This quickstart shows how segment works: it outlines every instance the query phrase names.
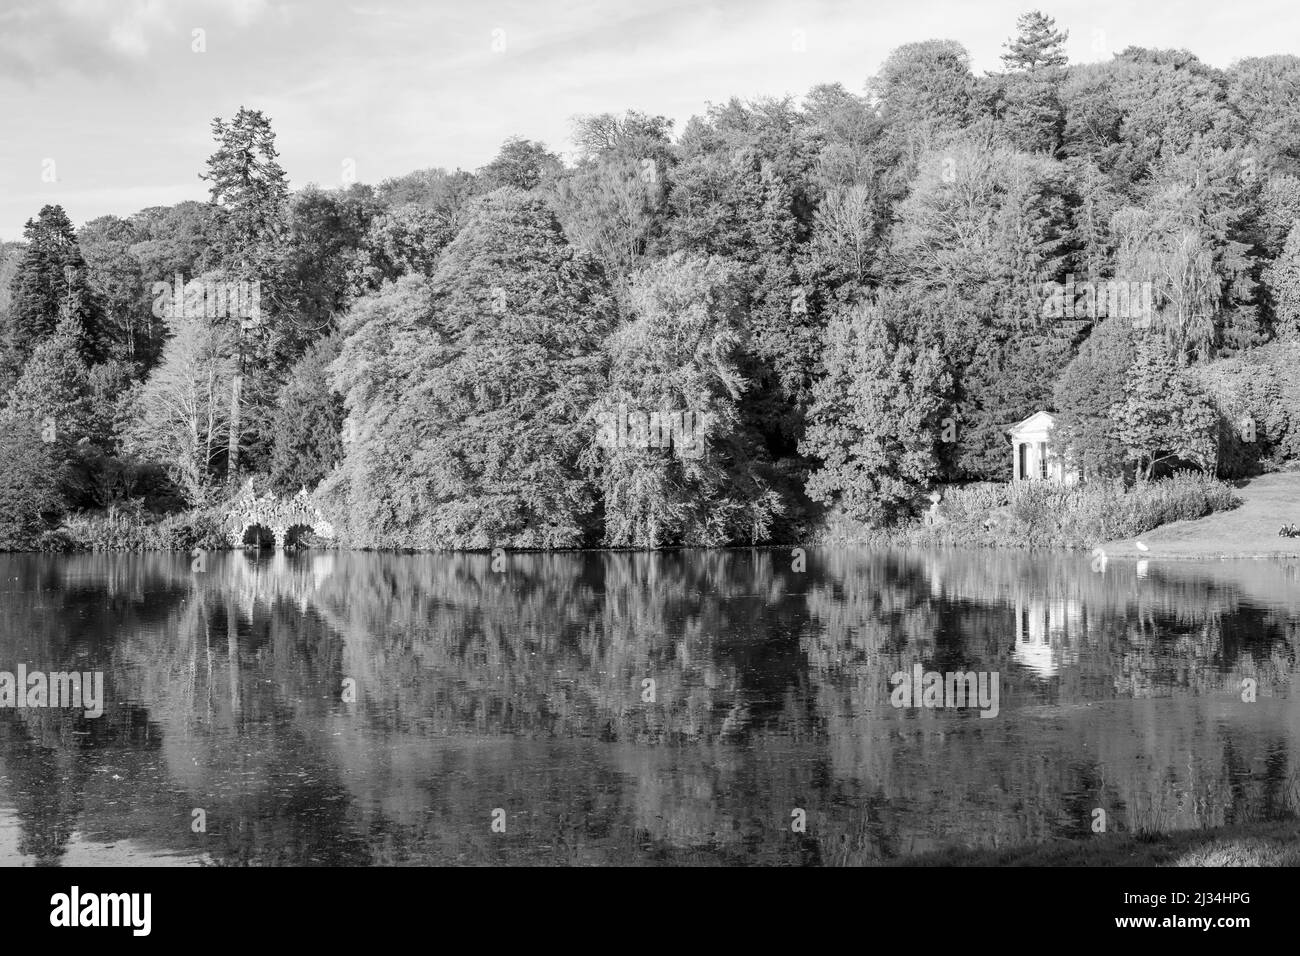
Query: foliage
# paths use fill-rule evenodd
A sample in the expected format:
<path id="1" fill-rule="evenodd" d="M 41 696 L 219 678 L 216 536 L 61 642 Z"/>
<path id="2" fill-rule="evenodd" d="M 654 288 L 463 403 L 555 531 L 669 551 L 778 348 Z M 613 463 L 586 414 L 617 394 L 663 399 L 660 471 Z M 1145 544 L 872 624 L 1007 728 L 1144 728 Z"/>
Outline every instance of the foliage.
<path id="1" fill-rule="evenodd" d="M 923 150 L 932 146 L 938 134 L 962 129 L 970 124 L 977 110 L 977 83 L 970 69 L 970 55 L 960 44 L 950 40 L 929 40 L 903 45 L 892 52 L 871 82 L 871 90 L 879 99 L 881 115 L 905 171 L 909 160 L 914 160 Z"/>
<path id="2" fill-rule="evenodd" d="M 812 207 L 800 185 L 810 160 L 798 147 L 797 116 L 787 102 L 762 102 L 748 105 L 735 101 L 711 111 L 708 123 L 697 122 L 683 134 L 683 158 L 670 172 L 668 245 L 674 250 L 733 259 L 739 267 L 739 289 L 748 318 L 746 377 L 755 383 L 755 399 L 746 406 L 751 423 L 765 433 L 770 444 L 791 451 L 816 367 L 821 313 L 798 282 L 798 243 L 807 230 Z"/>
<path id="3" fill-rule="evenodd" d="M 161 345 L 161 325 L 151 311 L 149 289 L 146 285 L 144 267 L 132 250 L 142 238 L 140 232 L 132 222 L 113 216 L 103 216 L 89 222 L 78 231 L 77 239 L 86 264 L 89 290 L 101 305 L 109 355 L 119 360 L 153 362 Z"/>
<path id="4" fill-rule="evenodd" d="M 272 271 L 270 265 L 278 256 L 276 244 L 285 226 L 288 202 L 287 176 L 279 164 L 274 134 L 269 119 L 260 111 L 241 107 L 229 121 L 217 118 L 212 121 L 212 133 L 218 147 L 207 160 L 207 171 L 200 176 L 210 184 L 211 201 L 216 211 L 217 233 L 221 261 L 233 274 L 246 277 L 264 277 Z"/>
<path id="5" fill-rule="evenodd" d="M 1209 395 L 1219 415 L 1221 460 L 1226 458 L 1236 464 L 1235 474 L 1245 473 L 1256 460 L 1269 457 L 1294 460 L 1300 458 L 1300 379 L 1295 374 L 1300 365 L 1300 342 L 1272 342 L 1260 348 L 1193 368 L 1188 372 Z M 1243 436 L 1243 428 L 1248 421 L 1250 431 Z"/>
<path id="6" fill-rule="evenodd" d="M 455 235 L 455 228 L 442 214 L 429 207 L 411 203 L 377 216 L 356 245 L 349 268 L 347 280 L 353 295 L 378 289 L 382 283 L 410 273 L 432 275 L 442 251 Z"/>
<path id="7" fill-rule="evenodd" d="M 1275 334 L 1280 338 L 1292 341 L 1300 341 L 1300 218 L 1298 218 L 1289 233 L 1280 255 L 1264 270 L 1263 279 L 1271 299 Z"/>
<path id="8" fill-rule="evenodd" d="M 329 366 L 338 356 L 342 342 L 336 335 L 314 344 L 290 371 L 288 379 L 281 389 L 272 426 L 275 443 L 270 462 L 270 478 L 273 489 L 282 494 L 294 492 L 303 487 L 314 488 L 342 459 L 341 431 L 343 418 L 343 398 L 331 390 Z"/>
<path id="9" fill-rule="evenodd" d="M 1065 112 L 1060 100 L 1060 88 L 1065 79 L 1067 58 L 1062 48 L 1069 34 L 1056 29 L 1054 20 L 1038 11 L 1033 11 L 1018 18 L 1018 35 L 1006 45 L 1008 52 L 1001 57 L 1007 70 L 1000 79 L 995 110 L 1004 127 L 1007 138 L 1017 147 L 1028 152 L 1055 153 L 1060 147 L 1064 131 Z"/>
<path id="10" fill-rule="evenodd" d="M 381 213 L 370 187 L 354 184 L 344 190 L 332 192 L 310 186 L 294 194 L 290 199 L 285 247 L 280 266 L 278 300 L 298 328 L 303 346 L 315 336 L 326 334 L 335 327 L 336 317 L 348 307 L 354 288 L 352 272 L 357 250 L 374 229 L 374 221 Z"/>
<path id="11" fill-rule="evenodd" d="M 46 529 L 51 519 L 64 509 L 64 500 L 60 492 L 60 463 L 51 444 L 43 440 L 41 428 L 29 419 L 6 415 L 0 417 L 0 550 L 25 550 L 31 548 L 42 531 Z"/>
<path id="12" fill-rule="evenodd" d="M 1112 408 L 1125 402 L 1127 378 L 1135 356 L 1133 323 L 1125 317 L 1107 318 L 1098 324 L 1062 373 L 1055 386 L 1053 403 L 1058 410 L 1053 434 L 1073 466 L 1086 478 L 1116 476 L 1123 472 L 1125 464 L 1124 446 L 1118 435 L 1118 427 L 1111 414 Z"/>
<path id="13" fill-rule="evenodd" d="M 1192 462 L 1204 470 L 1213 471 L 1216 461 L 1215 430 L 1217 419 L 1210 403 L 1193 381 L 1160 347 L 1144 340 L 1138 344 L 1136 357 L 1125 386 L 1125 399 L 1113 408 L 1111 414 L 1116 423 L 1118 440 L 1125 446 L 1127 457 L 1134 462 L 1146 478 L 1150 478 L 1158 465 L 1173 461 Z"/>
<path id="14" fill-rule="evenodd" d="M 210 502 L 248 475 L 286 491 L 314 484 L 351 542 L 374 547 L 564 546 L 604 542 L 632 548 L 776 540 L 796 534 L 828 504 L 844 521 L 899 522 L 933 485 L 1007 478 L 1006 427 L 1042 409 L 1057 415 L 1055 439 L 1089 479 L 1154 475 L 1187 463 L 1235 478 L 1300 456 L 1300 410 L 1292 346 L 1300 336 L 1300 58 L 1287 54 L 1246 58 L 1221 71 L 1185 51 L 1132 47 L 1103 62 L 1068 63 L 1066 24 L 1036 10 L 1018 17 L 997 71 L 976 75 L 960 42 L 935 38 L 893 49 L 859 94 L 833 82 L 796 97 L 718 100 L 678 129 L 666 117 L 629 109 L 576 117 L 569 160 L 540 142 L 512 136 L 478 172 L 427 167 L 376 184 L 290 190 L 269 117 L 248 107 L 212 122 L 213 150 L 202 173 L 211 198 L 73 224 L 60 206 L 46 205 L 28 222 L 22 243 L 0 244 L 0 416 L 12 427 L 56 425 L 49 447 L 59 512 L 143 506 L 145 524 L 161 510 Z M 686 460 L 652 449 L 594 449 L 594 417 L 622 408 L 708 413 L 708 455 Z M 257 280 L 256 316 L 165 315 L 174 282 Z M 1150 294 L 1150 313 L 1107 315 L 1090 284 L 1113 282 Z M 1053 306 L 1064 286 L 1089 288 L 1083 311 L 1068 316 Z M 20 538 L 42 540 L 29 510 Z M 74 541 L 51 531 L 46 546 Z"/>
<path id="15" fill-rule="evenodd" d="M 594 422 L 608 440 L 619 426 L 610 424 L 618 415 L 653 415 L 658 427 L 682 414 L 682 428 L 690 433 L 684 448 L 680 437 L 629 442 L 629 446 L 594 449 L 604 497 L 605 544 L 654 548 L 670 544 L 709 546 L 765 540 L 782 503 L 765 473 L 761 445 L 745 426 L 739 409 L 748 385 L 740 371 L 742 340 L 736 273 L 723 262 L 678 253 L 637 276 L 631 294 L 633 319 L 610 336 L 605 346 L 610 358 L 609 387 L 594 408 Z"/>
<path id="16" fill-rule="evenodd" d="M 450 173 L 440 168 L 420 170 L 382 182 L 376 189 L 376 197 L 386 209 L 393 210 L 413 203 L 429 209 L 457 229 L 464 223 L 471 203 L 478 188 L 473 174 L 459 169 Z"/>
<path id="17" fill-rule="evenodd" d="M 900 337 L 887 314 L 887 303 L 845 312 L 833 319 L 826 333 L 826 374 L 815 386 L 808 431 L 800 450 L 824 462 L 809 478 L 808 495 L 818 501 L 838 504 L 849 516 L 873 523 L 885 523 L 905 512 L 937 470 L 943 396 L 950 384 L 937 350 Z"/>
<path id="18" fill-rule="evenodd" d="M 260 284 L 260 301 L 256 315 L 234 317 L 227 321 L 233 366 L 228 377 L 227 392 L 225 467 L 231 481 L 239 475 L 242 450 L 250 444 L 263 443 L 255 424 L 268 418 L 267 398 L 274 393 L 265 380 L 266 365 L 282 365 L 299 350 L 300 330 L 287 316 L 286 291 L 282 282 L 289 202 L 287 177 L 279 162 L 270 120 L 260 111 L 241 107 L 231 120 L 213 119 L 212 132 L 216 146 L 201 177 L 209 182 L 222 275 Z M 186 467 L 187 481 L 197 481 L 198 470 L 192 464 Z M 194 461 L 193 450 L 185 458 Z"/>
<path id="19" fill-rule="evenodd" d="M 161 361 L 147 381 L 137 385 L 129 398 L 130 422 L 124 443 L 129 452 L 163 463 L 192 506 L 207 501 L 214 479 L 214 467 L 226 450 L 222 443 L 229 407 L 225 400 L 235 373 L 227 331 L 201 317 L 183 316 L 172 320 L 172 335 L 165 345 Z"/>
<path id="20" fill-rule="evenodd" d="M 1228 100 L 1241 116 L 1250 132 L 1250 139 L 1260 153 L 1263 167 L 1283 174 L 1300 175 L 1300 58 L 1292 54 L 1278 54 L 1262 57 L 1248 57 L 1238 61 L 1228 71 Z"/>
<path id="21" fill-rule="evenodd" d="M 928 526 L 910 526 L 903 531 L 909 543 L 1022 548 L 1064 547 L 1090 550 L 1102 542 L 1134 537 L 1173 521 L 1191 520 L 1236 507 L 1239 502 L 1230 485 L 1201 472 L 1177 471 L 1167 478 L 1130 484 L 1119 478 L 1096 480 L 1069 487 L 1039 482 L 1020 482 L 952 488 L 945 491 L 939 508 L 940 523 Z"/>
<path id="22" fill-rule="evenodd" d="M 26 359 L 43 338 L 52 334 L 63 316 L 75 324 L 78 346 L 87 362 L 102 357 L 106 349 L 99 305 L 88 282 L 87 268 L 70 221 L 61 206 L 45 205 L 35 220 L 29 220 L 24 228 L 25 249 L 12 283 L 12 300 L 8 322 L 9 347 L 18 360 Z"/>
<path id="23" fill-rule="evenodd" d="M 496 158 L 477 172 L 476 183 L 477 189 L 483 193 L 507 187 L 523 190 L 535 189 L 548 177 L 558 172 L 561 166 L 560 160 L 541 143 L 517 137 L 512 137 L 504 143 Z"/>
<path id="24" fill-rule="evenodd" d="M 65 316 L 51 335 L 38 344 L 24 368 L 22 375 L 9 394 L 5 409 L 6 415 L 38 423 L 52 435 L 49 441 L 69 450 L 93 432 L 93 409 L 88 371 L 79 351 L 80 328 L 75 319 Z"/>
<path id="25" fill-rule="evenodd" d="M 69 550 L 100 552 L 191 551 L 196 548 L 215 551 L 227 548 L 228 544 L 218 513 L 209 509 L 199 509 L 179 514 L 160 516 L 150 514 L 137 507 L 120 508 L 112 507 L 101 513 L 81 513 L 67 516 L 58 530 L 66 542 Z"/>
<path id="26" fill-rule="evenodd" d="M 914 328 L 938 349 L 952 373 L 960 427 L 946 467 L 953 477 L 984 479 L 1003 477 L 1006 458 L 1004 429 L 1049 403 L 1051 383 L 1070 359 L 1071 337 L 1045 316 L 1043 284 L 1061 277 L 1071 228 L 1062 163 L 1000 146 L 986 147 L 970 138 L 959 138 L 923 154 L 909 196 L 896 207 L 895 224 L 889 240 L 889 271 Z"/>
<path id="27" fill-rule="evenodd" d="M 487 195 L 448 249 L 431 281 L 408 276 L 365 301 L 346 325 L 348 337 L 335 368 L 334 384 L 345 396 L 352 434 L 341 476 L 326 488 L 326 497 L 344 507 L 339 524 L 358 544 L 395 543 L 411 547 L 553 547 L 580 544 L 588 535 L 593 492 L 576 463 L 584 435 L 581 423 L 598 395 L 604 362 L 598 346 L 612 326 L 612 304 L 603 272 L 592 256 L 569 246 L 555 217 L 539 199 L 508 187 Z"/>

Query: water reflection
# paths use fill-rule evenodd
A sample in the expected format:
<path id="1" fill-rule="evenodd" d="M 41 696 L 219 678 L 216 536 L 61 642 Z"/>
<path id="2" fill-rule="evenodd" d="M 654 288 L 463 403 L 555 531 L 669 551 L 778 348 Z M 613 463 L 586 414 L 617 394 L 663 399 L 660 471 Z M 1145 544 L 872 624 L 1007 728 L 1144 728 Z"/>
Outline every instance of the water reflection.
<path id="1" fill-rule="evenodd" d="M 143 862 L 240 864 L 551 863 L 872 863 L 953 846 L 1004 847 L 1060 836 L 1087 838 L 1094 808 L 1105 808 L 1112 829 L 1199 828 L 1296 814 L 1299 711 L 1293 694 L 1300 595 L 1295 566 L 1280 563 L 1111 565 L 1098 575 L 1084 558 L 949 553 L 809 552 L 807 572 L 792 572 L 786 551 L 513 556 L 502 573 L 487 555 L 217 555 L 197 574 L 184 555 L 0 556 L 0 669 L 103 670 L 107 703 L 98 720 L 70 710 L 0 709 L 0 863 Z M 995 720 L 971 711 L 893 708 L 888 677 L 919 662 L 931 670 L 998 672 L 1002 704 Z M 791 832 L 792 809 L 807 811 L 808 832 Z M 506 834 L 491 832 L 494 809 L 506 811 Z"/>

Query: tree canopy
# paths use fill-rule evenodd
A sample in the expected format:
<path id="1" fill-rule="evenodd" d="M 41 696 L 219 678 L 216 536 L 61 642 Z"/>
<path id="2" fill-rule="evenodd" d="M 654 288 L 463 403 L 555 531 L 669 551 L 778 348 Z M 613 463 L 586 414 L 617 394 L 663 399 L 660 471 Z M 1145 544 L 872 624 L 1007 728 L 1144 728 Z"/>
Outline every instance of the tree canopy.
<path id="1" fill-rule="evenodd" d="M 1010 478 L 1007 427 L 1042 409 L 1055 414 L 1062 451 L 1086 477 L 1143 480 L 1179 466 L 1237 475 L 1296 454 L 1300 417 L 1288 374 L 1300 326 L 1300 57 L 1252 56 L 1219 70 L 1184 50 L 1130 47 L 1103 62 L 1069 63 L 1069 25 L 1032 10 L 1011 25 L 998 70 L 978 75 L 957 39 L 927 38 L 895 48 L 859 86 L 819 83 L 801 97 L 723 98 L 681 124 L 637 107 L 573 117 L 569 144 L 548 144 L 502 131 L 500 149 L 472 172 L 432 164 L 378 183 L 290 187 L 271 116 L 249 105 L 211 123 L 212 151 L 200 171 L 210 198 L 74 223 L 57 204 L 36 209 L 20 243 L 0 244 L 0 411 L 14 519 L 0 541 L 32 541 L 70 511 L 173 500 L 195 509 L 228 496 L 250 476 L 284 492 L 313 488 L 348 543 L 370 547 L 660 547 L 765 542 L 812 534 L 828 509 L 874 524 L 907 519 L 937 485 Z M 1233 440 L 1231 423 L 1248 412 L 1262 425 L 1255 443 Z M 128 474 L 166 474 L 167 493 L 143 495 Z"/>

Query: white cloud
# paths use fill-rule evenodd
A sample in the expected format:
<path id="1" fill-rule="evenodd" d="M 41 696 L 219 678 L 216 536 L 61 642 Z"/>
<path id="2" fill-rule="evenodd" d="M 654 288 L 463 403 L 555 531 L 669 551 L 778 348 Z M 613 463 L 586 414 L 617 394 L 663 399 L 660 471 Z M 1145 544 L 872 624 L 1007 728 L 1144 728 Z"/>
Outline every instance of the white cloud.
<path id="1" fill-rule="evenodd" d="M 837 81 L 858 92 L 892 48 L 903 43 L 938 37 L 956 38 L 971 50 L 976 71 L 997 69 L 1001 46 L 1028 5 L 1024 0 L 953 0 L 887 5 L 848 0 L 714 0 L 704 4 L 671 0 L 474 0 L 311 0 L 294 4 L 283 0 L 2 0 L 0 7 L 0 96 L 6 100 L 6 127 L 0 141 L 0 235 L 11 239 L 38 207 L 44 191 L 15 196 L 15 184 L 31 185 L 41 157 L 57 156 L 90 209 L 127 214 L 173 189 L 151 184 L 194 182 L 209 150 L 209 121 L 245 105 L 265 110 L 275 123 L 282 160 L 294 183 L 336 181 L 342 157 L 354 157 L 365 182 L 435 165 L 472 168 L 487 162 L 505 138 L 516 133 L 566 150 L 573 113 L 635 108 L 670 116 L 678 123 L 731 96 L 802 95 L 815 83 Z M 1049 10 L 1070 33 L 1069 52 L 1075 61 L 1100 59 L 1131 44 L 1189 49 L 1210 64 L 1225 67 L 1240 56 L 1282 52 L 1299 14 L 1282 0 L 1260 0 L 1250 16 L 1207 0 L 1191 3 L 1060 0 Z M 208 29 L 207 53 L 190 53 L 190 29 Z M 495 26 L 507 30 L 507 51 L 496 55 L 489 46 Z M 798 28 L 806 36 L 807 52 L 792 50 L 791 33 Z M 1101 30 L 1106 51 L 1094 50 L 1094 30 Z"/>

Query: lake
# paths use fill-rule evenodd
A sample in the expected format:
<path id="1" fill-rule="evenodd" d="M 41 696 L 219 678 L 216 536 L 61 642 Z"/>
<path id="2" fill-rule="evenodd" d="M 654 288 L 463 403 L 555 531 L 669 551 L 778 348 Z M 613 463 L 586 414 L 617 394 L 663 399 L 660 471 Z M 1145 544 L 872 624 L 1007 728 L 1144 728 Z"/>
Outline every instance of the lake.
<path id="1" fill-rule="evenodd" d="M 184 555 L 0 555 L 0 672 L 103 674 L 102 715 L 60 706 L 0 706 L 0 864 L 438 864 L 875 864 L 960 848 L 1001 848 L 1108 832 L 1199 828 L 1295 816 L 1300 802 L 1300 702 L 1293 691 L 1300 617 L 1300 566 L 1293 562 L 1112 562 L 1095 572 L 1087 555 L 809 550 L 802 571 L 788 549 L 630 553 L 412 555 L 334 552 L 209 554 L 201 571 Z M 983 675 L 998 707 L 899 705 L 923 673 Z"/>

